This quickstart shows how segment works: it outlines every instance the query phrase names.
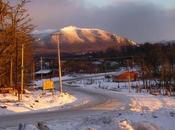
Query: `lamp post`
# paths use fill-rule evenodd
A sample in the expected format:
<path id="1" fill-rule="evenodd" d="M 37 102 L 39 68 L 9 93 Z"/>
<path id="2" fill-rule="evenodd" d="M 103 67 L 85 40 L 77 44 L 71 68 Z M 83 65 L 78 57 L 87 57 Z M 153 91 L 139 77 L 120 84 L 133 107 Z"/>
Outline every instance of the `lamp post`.
<path id="1" fill-rule="evenodd" d="M 62 87 L 62 77 L 61 64 L 60 50 L 60 39 L 61 33 L 56 33 L 52 35 L 52 40 L 57 43 L 57 47 L 58 57 L 58 64 L 59 78 L 59 90 L 61 94 L 63 90 Z"/>

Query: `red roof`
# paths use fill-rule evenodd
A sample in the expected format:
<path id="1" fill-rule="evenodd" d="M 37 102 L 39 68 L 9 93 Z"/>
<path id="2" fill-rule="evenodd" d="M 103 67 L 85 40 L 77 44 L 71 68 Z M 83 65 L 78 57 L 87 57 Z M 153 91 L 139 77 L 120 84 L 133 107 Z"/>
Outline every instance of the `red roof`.
<path id="1" fill-rule="evenodd" d="M 128 81 L 130 77 L 130 80 L 136 80 L 138 77 L 138 73 L 134 71 L 130 72 L 126 71 L 128 72 L 124 72 L 116 76 L 113 76 L 113 79 L 119 81 Z"/>

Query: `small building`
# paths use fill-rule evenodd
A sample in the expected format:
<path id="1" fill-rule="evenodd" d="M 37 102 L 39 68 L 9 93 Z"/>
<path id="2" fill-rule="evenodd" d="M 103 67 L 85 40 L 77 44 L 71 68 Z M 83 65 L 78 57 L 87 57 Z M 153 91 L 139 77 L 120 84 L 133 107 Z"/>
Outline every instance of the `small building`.
<path id="1" fill-rule="evenodd" d="M 48 69 L 46 70 L 40 70 L 36 72 L 35 73 L 36 78 L 40 78 L 42 76 L 44 78 L 48 78 L 52 76 L 53 71 Z"/>
<path id="2" fill-rule="evenodd" d="M 130 71 L 126 71 L 117 75 L 113 75 L 112 77 L 113 81 L 118 82 L 124 82 L 129 81 L 130 78 L 130 81 L 136 81 L 138 78 L 138 73 L 136 71 L 132 71 L 128 72 Z"/>

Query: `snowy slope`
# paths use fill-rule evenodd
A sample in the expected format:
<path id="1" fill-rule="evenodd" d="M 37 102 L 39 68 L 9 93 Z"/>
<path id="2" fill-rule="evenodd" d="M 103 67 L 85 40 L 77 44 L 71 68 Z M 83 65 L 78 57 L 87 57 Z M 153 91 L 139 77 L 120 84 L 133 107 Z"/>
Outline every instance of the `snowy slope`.
<path id="1" fill-rule="evenodd" d="M 111 33 L 104 30 L 92 28 L 81 28 L 73 26 L 63 27 L 59 32 L 56 33 L 61 33 L 60 39 L 61 51 L 67 53 L 82 53 L 91 52 L 104 51 L 109 48 L 119 48 L 122 46 L 134 45 L 132 46 L 138 45 L 137 43 L 133 41 L 118 35 L 114 34 Z M 50 33 L 47 33 L 47 35 L 39 35 L 38 33 L 39 31 L 36 32 L 37 36 L 41 39 L 40 43 L 45 43 L 44 45 L 42 44 L 38 44 L 39 51 L 43 51 L 47 52 L 46 49 L 52 49 L 49 51 L 56 51 L 56 44 L 52 42 L 51 41 Z"/>
<path id="2" fill-rule="evenodd" d="M 75 52 L 73 53 L 79 52 L 77 53 L 86 52 L 103 51 L 109 48 L 117 47 L 118 48 L 121 46 L 131 45 L 135 45 L 138 44 L 131 40 L 129 40 L 120 36 L 113 34 L 110 33 L 100 29 L 88 28 L 80 28 L 73 26 L 69 26 L 64 28 L 63 27 L 60 31 L 61 35 L 60 41 L 61 39 L 61 43 L 62 51 L 67 52 Z"/>
<path id="3" fill-rule="evenodd" d="M 110 35 L 111 37 L 111 35 L 103 30 L 97 29 L 81 28 L 76 27 L 72 26 L 67 26 L 69 27 L 66 27 L 60 30 L 62 31 L 60 31 L 64 36 L 64 37 L 68 39 L 68 42 L 73 43 L 76 41 L 77 42 L 83 43 L 84 42 L 89 42 L 96 43 L 94 42 L 98 41 L 98 39 L 105 41 L 110 41 L 111 39 Z M 72 39 L 69 39 L 70 38 Z"/>

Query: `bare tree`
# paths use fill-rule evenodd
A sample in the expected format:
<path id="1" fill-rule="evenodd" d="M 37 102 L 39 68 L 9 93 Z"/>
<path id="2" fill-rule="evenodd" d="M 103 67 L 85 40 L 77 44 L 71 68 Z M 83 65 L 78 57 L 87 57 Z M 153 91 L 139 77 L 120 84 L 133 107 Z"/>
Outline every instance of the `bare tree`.
<path id="1" fill-rule="evenodd" d="M 21 66 L 21 51 L 22 45 L 24 48 L 24 59 L 26 59 L 25 66 L 26 67 L 28 62 L 27 57 L 28 56 L 32 57 L 32 53 L 31 44 L 33 40 L 31 33 L 34 27 L 31 23 L 31 19 L 25 8 L 25 5 L 30 1 L 26 0 L 19 0 L 19 1 L 16 5 L 11 4 L 8 0 L 1 1 L 0 7 L 0 9 L 4 11 L 0 13 L 1 17 L 1 21 L 0 25 L 2 32 L 1 30 L 0 41 L 1 41 L 0 48 L 0 53 L 1 57 L 0 62 L 0 66 L 2 66 L 0 70 L 2 73 L 0 76 L 0 80 L 4 80 L 5 81 L 1 83 L 1 85 L 3 84 L 12 85 L 13 82 L 15 85 L 13 83 L 14 89 L 18 89 L 18 99 L 19 101 L 20 97 L 21 90 L 19 86 L 21 73 L 19 73 L 21 69 L 23 69 Z M 10 72 L 8 71 L 6 70 L 10 70 Z M 28 72 L 27 70 L 24 72 Z M 11 76 L 15 75 L 14 76 L 14 77 Z"/>

